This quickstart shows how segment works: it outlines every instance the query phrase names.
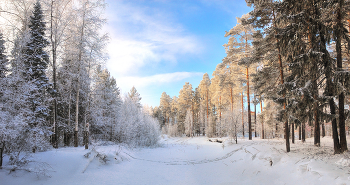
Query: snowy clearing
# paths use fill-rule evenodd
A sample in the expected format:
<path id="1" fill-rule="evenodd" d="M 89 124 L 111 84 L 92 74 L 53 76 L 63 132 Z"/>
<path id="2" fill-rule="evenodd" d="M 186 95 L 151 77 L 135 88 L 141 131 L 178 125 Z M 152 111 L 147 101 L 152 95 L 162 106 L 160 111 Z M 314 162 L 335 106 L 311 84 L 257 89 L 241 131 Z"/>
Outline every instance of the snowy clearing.
<path id="1" fill-rule="evenodd" d="M 253 142 L 246 139 L 238 140 L 238 144 L 232 144 L 229 139 L 223 139 L 224 143 L 211 142 L 205 137 L 185 138 L 170 138 L 163 136 L 160 146 L 156 148 L 128 149 L 119 145 L 101 146 L 96 146 L 94 150 L 86 150 L 82 147 L 74 148 L 64 148 L 38 153 L 32 156 L 32 160 L 37 162 L 31 162 L 28 167 L 33 171 L 37 171 L 39 173 L 29 173 L 25 170 L 17 170 L 10 173 L 6 166 L 9 157 L 5 157 L 5 166 L 0 171 L 1 184 L 7 185 L 20 184 L 41 184 L 45 185 L 80 184 L 157 184 L 217 184 L 221 185 L 230 184 L 350 184 L 350 157 L 349 153 L 333 155 L 332 141 L 330 137 L 321 138 L 321 148 L 314 147 L 312 137 L 302 144 L 299 140 L 296 144 L 292 144 L 290 153 L 285 153 L 285 144 L 283 139 L 265 140 L 253 138 Z"/>

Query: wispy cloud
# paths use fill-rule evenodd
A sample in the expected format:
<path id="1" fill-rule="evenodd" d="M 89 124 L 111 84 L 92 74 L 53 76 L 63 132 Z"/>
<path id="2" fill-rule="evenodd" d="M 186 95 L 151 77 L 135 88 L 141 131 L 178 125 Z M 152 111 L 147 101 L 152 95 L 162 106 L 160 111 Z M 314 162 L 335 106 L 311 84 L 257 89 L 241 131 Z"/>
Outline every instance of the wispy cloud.
<path id="1" fill-rule="evenodd" d="M 189 54 L 197 54 L 200 52 L 201 46 L 199 39 L 195 36 L 189 33 L 166 12 L 148 7 L 138 7 L 137 4 L 129 4 L 124 1 L 113 1 L 113 7 L 119 7 L 108 12 L 109 24 L 105 29 L 110 33 L 111 41 L 107 48 L 110 56 L 110 59 L 107 66 L 113 75 L 120 76 L 133 75 L 140 74 L 146 66 L 163 65 L 167 63 L 177 64 L 178 60 L 178 56 Z"/>
<path id="2" fill-rule="evenodd" d="M 127 76 L 121 77 L 116 79 L 119 86 L 126 90 L 131 89 L 132 86 L 135 86 L 137 88 L 144 88 L 144 87 L 160 85 L 169 84 L 187 79 L 189 78 L 201 76 L 204 74 L 200 72 L 175 72 L 173 73 L 157 74 L 155 75 L 143 77 L 131 76 Z"/>

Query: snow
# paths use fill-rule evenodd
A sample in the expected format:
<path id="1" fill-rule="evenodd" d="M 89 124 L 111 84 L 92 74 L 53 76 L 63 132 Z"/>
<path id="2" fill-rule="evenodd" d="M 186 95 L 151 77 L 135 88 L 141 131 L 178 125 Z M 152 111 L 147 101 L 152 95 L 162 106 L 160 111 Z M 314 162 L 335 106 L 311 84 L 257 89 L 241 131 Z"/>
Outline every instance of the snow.
<path id="1" fill-rule="evenodd" d="M 163 135 L 158 147 L 131 149 L 127 147 L 118 145 L 96 146 L 89 146 L 94 149 L 86 150 L 82 147 L 75 148 L 71 147 L 57 149 L 45 152 L 36 153 L 32 157 L 33 162 L 28 165 L 34 170 L 41 166 L 47 167 L 38 174 L 28 172 L 24 170 L 17 170 L 10 173 L 6 165 L 9 157 L 5 156 L 4 168 L 0 170 L 1 185 L 14 184 L 56 185 L 69 184 L 116 184 L 121 185 L 138 184 L 177 184 L 216 184 L 221 185 L 230 184 L 350 184 L 350 157 L 349 153 L 333 155 L 332 141 L 330 137 L 321 138 L 321 147 L 314 147 L 312 138 L 307 139 L 305 144 L 296 139 L 296 144 L 291 144 L 291 153 L 285 153 L 285 144 L 283 139 L 264 140 L 254 137 L 252 141 L 245 139 L 239 139 L 237 144 L 227 138 L 222 138 L 223 143 L 209 142 L 207 137 L 181 138 L 169 138 Z M 51 177 L 43 176 L 44 172 Z"/>

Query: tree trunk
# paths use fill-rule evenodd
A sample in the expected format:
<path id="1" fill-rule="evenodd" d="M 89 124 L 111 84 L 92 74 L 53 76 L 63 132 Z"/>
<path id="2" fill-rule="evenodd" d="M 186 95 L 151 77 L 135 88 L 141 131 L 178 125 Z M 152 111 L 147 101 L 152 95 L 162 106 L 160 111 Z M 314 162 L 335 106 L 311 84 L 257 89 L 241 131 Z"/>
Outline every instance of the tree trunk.
<path id="1" fill-rule="evenodd" d="M 261 125 L 262 127 L 261 134 L 262 132 L 261 137 L 263 139 L 265 139 L 264 130 L 264 120 L 262 112 L 263 111 L 262 104 L 262 99 L 261 101 L 260 99 L 260 104 L 261 112 L 262 116 L 261 114 Z M 261 99 L 261 97 L 259 98 Z"/>
<path id="2" fill-rule="evenodd" d="M 325 123 L 322 123 L 322 137 L 325 137 Z"/>
<path id="3" fill-rule="evenodd" d="M 305 142 L 306 137 L 305 139 L 306 136 L 305 131 L 305 124 L 303 121 L 302 126 L 302 142 Z"/>
<path id="4" fill-rule="evenodd" d="M 235 124 L 235 141 L 237 145 L 237 129 L 236 128 L 237 124 Z"/>
<path id="5" fill-rule="evenodd" d="M 71 116 L 71 95 L 72 93 L 70 89 L 69 96 L 69 101 L 68 105 L 69 103 L 68 112 L 68 119 L 67 128 L 70 128 Z M 69 130 L 68 133 L 65 129 L 65 146 L 69 146 L 70 145 L 69 141 L 71 137 L 71 133 Z"/>
<path id="6" fill-rule="evenodd" d="M 334 153 L 337 154 L 341 153 L 341 149 L 338 136 L 337 121 L 335 118 L 332 121 L 332 133 L 334 149 Z M 333 99 L 330 99 L 330 110 L 332 115 L 335 115 L 336 114 L 336 110 L 335 103 Z"/>
<path id="7" fill-rule="evenodd" d="M 292 142 L 294 145 L 295 141 L 294 128 L 294 123 L 293 121 L 291 125 L 292 129 Z"/>
<path id="8" fill-rule="evenodd" d="M 279 66 L 280 70 L 281 84 L 284 84 L 283 66 L 282 64 L 280 48 L 281 47 L 277 46 L 278 52 L 278 56 Z M 288 120 L 286 120 L 285 125 L 285 131 L 286 147 L 286 151 L 288 152 L 290 151 L 289 134 L 289 129 Z M 275 19 L 275 14 L 273 9 L 273 17 L 274 27 L 278 28 L 277 27 Z M 286 108 L 286 99 L 283 106 L 285 111 Z M 276 38 L 277 45 L 279 43 L 278 39 Z M 277 123 L 276 125 L 276 135 L 277 133 Z M 284 99 L 285 98 L 285 94 L 283 94 Z"/>
<path id="9" fill-rule="evenodd" d="M 309 73 L 311 73 L 311 79 L 312 87 L 311 92 L 313 97 L 315 101 L 313 104 L 313 108 L 312 108 L 314 119 L 314 145 L 316 146 L 320 146 L 320 131 L 318 113 L 318 94 L 317 77 L 317 73 L 318 67 L 316 62 L 314 58 L 310 56 L 310 60 L 311 68 L 309 69 Z M 309 49 L 311 50 L 315 49 L 313 45 L 314 43 L 314 38 L 312 35 L 314 29 L 312 26 L 311 29 L 308 25 L 308 33 Z M 324 36 L 320 34 L 320 37 Z M 311 122 L 311 117 L 310 119 L 310 124 Z M 313 133 L 311 130 L 311 134 Z M 309 22 L 311 21 L 306 21 Z"/>
<path id="10" fill-rule="evenodd" d="M 54 148 L 58 148 L 58 137 L 57 114 L 57 98 L 56 93 L 57 95 L 57 91 L 56 68 L 56 43 L 53 38 L 53 10 L 54 0 L 52 0 L 51 3 L 51 15 L 50 20 L 51 26 L 50 33 L 50 37 L 52 49 L 52 56 L 53 80 L 53 87 L 56 92 L 55 91 L 54 98 L 54 102 L 53 109 L 54 107 L 53 116 L 53 127 L 54 131 L 53 138 L 53 146 Z"/>
<path id="11" fill-rule="evenodd" d="M 247 75 L 246 73 L 247 81 L 247 99 L 248 115 L 248 125 L 249 129 L 248 127 L 249 131 L 249 140 L 252 140 L 252 133 L 251 126 L 252 128 L 251 121 L 251 117 L 250 102 L 249 86 L 249 75 L 248 66 L 246 69 Z"/>
<path id="12" fill-rule="evenodd" d="M 338 96 L 339 104 L 338 102 L 339 110 L 339 129 L 340 143 L 341 153 L 342 153 L 348 150 L 347 145 L 346 137 L 345 120 L 345 113 L 344 108 L 345 96 L 343 92 Z M 342 49 L 341 47 L 342 37 L 340 28 L 342 28 L 342 17 L 341 13 L 343 6 L 344 1 L 340 0 L 339 2 L 339 6 L 337 12 L 337 28 L 335 31 L 336 41 L 335 39 L 336 44 L 337 62 L 337 70 L 340 71 L 342 70 Z M 343 84 L 343 79 L 339 82 Z"/>
<path id="13" fill-rule="evenodd" d="M 206 98 L 207 111 L 207 118 L 208 120 L 209 110 L 208 106 L 209 102 L 208 104 L 209 98 L 208 100 L 208 95 L 209 91 L 208 93 L 209 90 L 207 90 L 207 95 L 206 93 L 207 99 Z"/>
<path id="14" fill-rule="evenodd" d="M 324 59 L 325 62 L 326 60 L 325 66 L 326 86 L 326 90 L 327 96 L 333 97 L 329 99 L 329 103 L 330 111 L 331 115 L 335 116 L 336 114 L 336 106 L 334 100 L 333 101 L 334 91 L 333 82 L 331 61 L 329 59 L 325 58 Z M 333 140 L 334 152 L 335 154 L 339 154 L 340 152 L 340 145 L 338 135 L 337 125 L 337 121 L 335 117 L 333 120 L 332 118 L 332 134 Z M 322 50 L 325 54 L 326 53 L 326 44 L 323 32 L 321 34 L 321 39 L 322 45 L 321 43 Z M 325 55 L 322 57 L 327 57 Z M 321 31 L 323 30 L 321 29 L 320 29 Z"/>
<path id="15" fill-rule="evenodd" d="M 320 128 L 318 115 L 318 111 L 316 108 L 314 111 L 315 126 L 314 131 L 314 145 L 316 146 L 320 146 Z"/>
<path id="16" fill-rule="evenodd" d="M 79 98 L 80 86 L 80 82 L 79 82 L 80 80 L 78 79 L 78 85 L 76 99 L 76 113 L 75 122 L 74 137 L 74 147 L 78 147 L 78 119 L 79 115 L 78 117 L 79 113 Z"/>
<path id="17" fill-rule="evenodd" d="M 3 157 L 3 153 L 5 145 L 5 142 L 2 142 L 0 146 L 0 169 L 2 169 Z"/>
<path id="18" fill-rule="evenodd" d="M 218 134 L 221 138 L 222 129 L 221 120 L 221 94 L 219 97 L 219 105 L 218 103 L 219 108 L 218 106 L 219 112 L 219 129 L 220 129 L 218 133 Z"/>
<path id="19" fill-rule="evenodd" d="M 285 128 L 286 142 L 286 151 L 289 152 L 290 152 L 290 143 L 289 139 L 290 135 L 288 134 L 290 134 L 288 122 L 287 120 L 285 123 Z"/>
<path id="20" fill-rule="evenodd" d="M 299 131 L 299 140 L 301 140 L 301 125 L 300 124 L 298 129 Z"/>
<path id="21" fill-rule="evenodd" d="M 243 90 L 241 95 L 242 109 L 242 129 L 243 139 L 244 137 L 244 107 L 243 94 Z"/>
<path id="22" fill-rule="evenodd" d="M 84 3 L 84 11 L 82 19 L 83 22 L 82 23 L 80 39 L 80 41 L 79 46 L 80 44 L 79 50 L 78 63 L 79 61 L 78 68 L 78 75 L 77 86 L 76 111 L 75 125 L 74 136 L 74 147 L 78 147 L 78 124 L 79 106 L 79 102 L 80 84 L 80 66 L 82 61 L 83 45 L 84 32 L 85 24 L 86 3 Z"/>
<path id="23" fill-rule="evenodd" d="M 255 110 L 254 117 L 254 136 L 257 137 L 256 131 L 257 133 L 256 124 L 257 126 L 256 117 L 256 103 L 254 103 L 254 112 Z M 255 102 L 255 98 L 254 96 L 254 100 Z"/>
<path id="24" fill-rule="evenodd" d="M 89 139 L 89 123 L 86 123 L 85 128 L 84 135 L 84 139 L 85 149 L 88 149 Z"/>

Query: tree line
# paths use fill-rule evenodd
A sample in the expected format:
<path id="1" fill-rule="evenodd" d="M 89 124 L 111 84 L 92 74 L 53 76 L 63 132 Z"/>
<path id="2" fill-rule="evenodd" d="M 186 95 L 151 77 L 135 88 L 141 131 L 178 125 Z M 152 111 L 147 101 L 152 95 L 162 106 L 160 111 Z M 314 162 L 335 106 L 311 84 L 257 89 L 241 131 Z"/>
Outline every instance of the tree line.
<path id="1" fill-rule="evenodd" d="M 246 0 L 248 6 L 254 8 L 251 12 L 237 19 L 237 25 L 224 34 L 228 39 L 228 43 L 224 45 L 227 56 L 217 66 L 210 80 L 208 73 L 204 74 L 199 86 L 193 90 L 191 84 L 186 83 L 180 91 L 178 97 L 171 98 L 164 92 L 161 97 L 159 107 L 155 108 L 154 113 L 162 123 L 163 131 L 175 135 L 182 135 L 193 136 L 198 133 L 209 137 L 246 135 L 246 130 L 251 141 L 253 134 L 259 134 L 261 138 L 272 137 L 281 137 L 286 139 L 286 151 L 290 152 L 290 137 L 295 143 L 295 128 L 299 133 L 299 139 L 304 142 L 307 135 L 314 137 L 314 146 L 320 146 L 320 137 L 325 135 L 325 123 L 331 123 L 331 133 L 334 143 L 334 153 L 342 153 L 348 150 L 346 138 L 346 123 L 349 113 L 348 107 L 349 77 L 349 22 L 349 1 L 340 0 L 328 1 L 319 0 L 301 1 Z M 258 117 L 260 124 L 256 120 L 257 112 L 255 107 L 259 104 L 262 111 Z M 242 124 L 239 120 L 242 115 Z"/>
<path id="2" fill-rule="evenodd" d="M 46 150 L 52 147 L 75 146 L 88 145 L 92 141 L 110 141 L 118 143 L 125 143 L 135 146 L 148 146 L 156 144 L 159 138 L 159 129 L 158 122 L 142 109 L 140 102 L 141 97 L 134 86 L 127 95 L 121 96 L 115 80 L 103 66 L 107 56 L 104 50 L 108 40 L 108 34 L 101 34 L 101 28 L 107 21 L 102 17 L 106 3 L 102 0 L 6 0 L 0 10 L 2 21 L 0 39 L 0 167 L 2 163 L 3 153 L 11 155 L 11 160 L 17 162 L 20 152 L 33 152 Z"/>

